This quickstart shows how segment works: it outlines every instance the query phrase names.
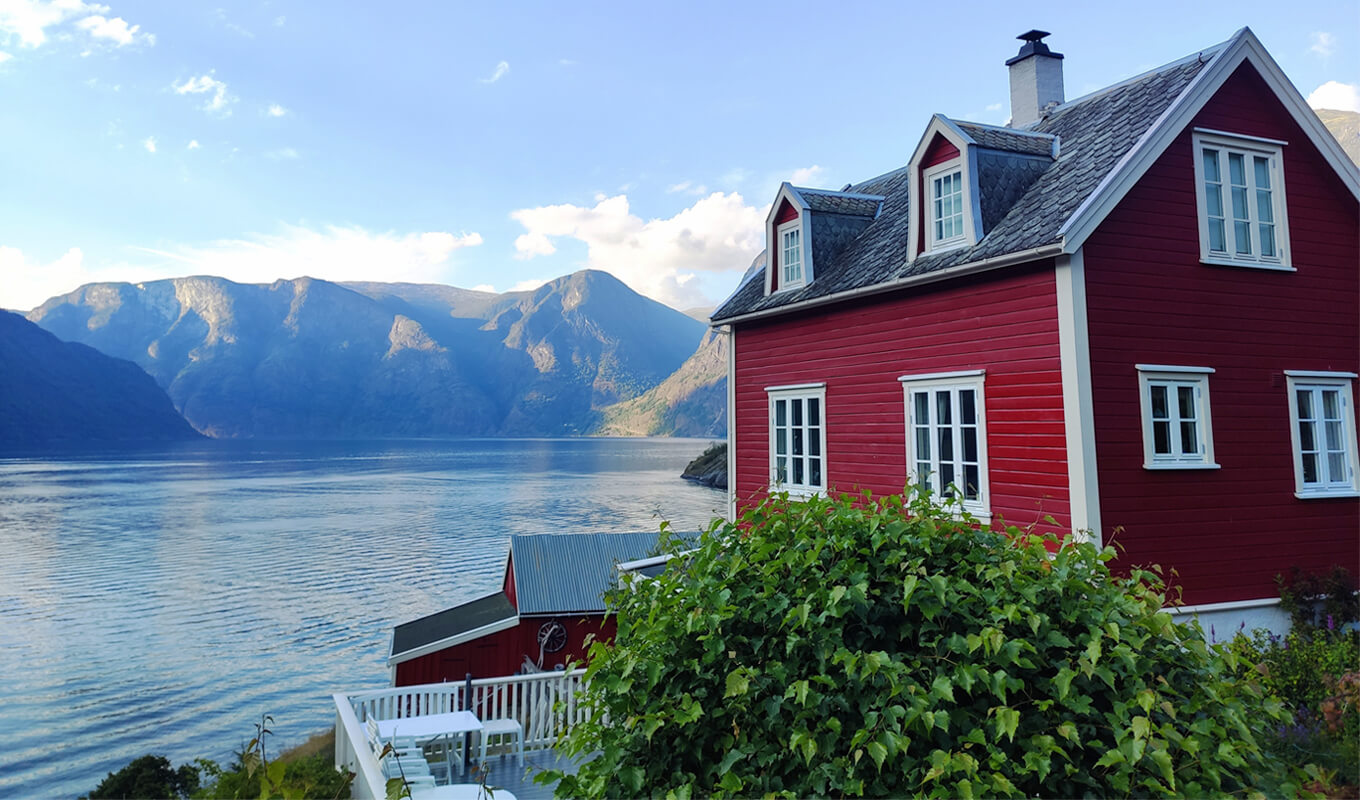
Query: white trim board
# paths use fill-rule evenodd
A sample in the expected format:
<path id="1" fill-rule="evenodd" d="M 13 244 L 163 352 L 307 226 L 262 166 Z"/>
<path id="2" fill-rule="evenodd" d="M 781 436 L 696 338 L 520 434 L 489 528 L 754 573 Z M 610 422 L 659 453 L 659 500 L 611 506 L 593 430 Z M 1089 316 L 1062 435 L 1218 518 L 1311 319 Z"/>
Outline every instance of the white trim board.
<path id="1" fill-rule="evenodd" d="M 1056 261 L 1055 276 L 1067 465 L 1069 486 L 1069 505 L 1074 536 L 1087 537 L 1099 548 L 1103 546 L 1095 436 L 1084 264 L 1084 251 L 1080 250 L 1069 256 L 1060 256 Z"/>

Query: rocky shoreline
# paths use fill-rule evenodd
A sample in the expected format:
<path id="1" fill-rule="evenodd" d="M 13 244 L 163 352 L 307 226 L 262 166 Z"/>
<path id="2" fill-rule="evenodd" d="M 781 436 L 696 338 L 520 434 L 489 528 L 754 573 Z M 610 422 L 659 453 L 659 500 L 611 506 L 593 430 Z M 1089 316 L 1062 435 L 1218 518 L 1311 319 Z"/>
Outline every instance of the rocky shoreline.
<path id="1" fill-rule="evenodd" d="M 697 458 L 688 464 L 681 475 L 682 478 L 715 488 L 726 490 L 728 486 L 727 461 L 727 443 L 711 445 Z"/>

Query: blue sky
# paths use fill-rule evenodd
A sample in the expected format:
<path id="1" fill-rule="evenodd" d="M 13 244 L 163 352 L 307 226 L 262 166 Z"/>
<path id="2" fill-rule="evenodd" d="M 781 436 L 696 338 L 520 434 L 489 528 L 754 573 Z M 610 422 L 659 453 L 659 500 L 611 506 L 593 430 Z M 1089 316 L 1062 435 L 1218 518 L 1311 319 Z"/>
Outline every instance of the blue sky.
<path id="1" fill-rule="evenodd" d="M 238 3 L 0 0 L 0 307 L 26 310 L 86 282 L 213 274 L 248 283 L 295 277 L 433 282 L 505 292 L 587 267 L 609 270 L 637 290 L 680 308 L 711 305 L 727 295 L 763 244 L 762 221 L 780 181 L 834 188 L 903 166 L 932 112 L 997 124 L 1008 118 L 1006 60 L 1019 48 L 1015 35 L 1034 27 L 1054 32 L 1047 42 L 1063 55 L 1068 99 L 1227 39 L 1239 26 L 1250 25 L 1303 94 L 1322 106 L 1360 110 L 1357 8 L 1353 2 L 1143 2 L 1134 13 L 1124 4 L 707 3 Z"/>

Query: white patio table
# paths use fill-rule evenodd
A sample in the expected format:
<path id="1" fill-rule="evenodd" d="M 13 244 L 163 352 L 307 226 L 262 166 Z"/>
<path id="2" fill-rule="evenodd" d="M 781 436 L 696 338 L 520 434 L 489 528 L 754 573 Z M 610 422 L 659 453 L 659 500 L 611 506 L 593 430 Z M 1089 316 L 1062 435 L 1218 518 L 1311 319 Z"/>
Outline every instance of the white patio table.
<path id="1" fill-rule="evenodd" d="M 408 717 L 378 721 L 378 733 L 383 740 L 390 740 L 397 735 L 403 738 L 411 738 L 421 744 L 438 739 L 448 737 L 451 745 L 453 736 L 481 731 L 483 727 L 478 717 L 470 711 L 462 711 Z M 451 777 L 453 765 L 449 746 L 445 750 Z M 465 744 L 463 760 L 463 772 L 465 775 L 468 767 L 467 747 Z"/>

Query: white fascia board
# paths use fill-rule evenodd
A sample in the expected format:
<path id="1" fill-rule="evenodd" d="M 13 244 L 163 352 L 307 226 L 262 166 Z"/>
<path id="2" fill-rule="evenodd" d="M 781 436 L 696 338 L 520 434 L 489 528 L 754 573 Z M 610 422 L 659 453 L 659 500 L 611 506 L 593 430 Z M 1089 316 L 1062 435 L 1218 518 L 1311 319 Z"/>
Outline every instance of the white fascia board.
<path id="1" fill-rule="evenodd" d="M 390 656 L 387 662 L 389 667 L 454 646 L 514 627 L 519 624 L 519 615 L 511 617 L 491 623 L 469 631 L 442 639 L 402 653 Z"/>
<path id="2" fill-rule="evenodd" d="M 1211 61 L 1152 125 L 1059 229 L 1066 253 L 1074 253 L 1203 108 L 1241 64 L 1249 61 L 1354 196 L 1360 199 L 1360 169 L 1352 162 L 1250 29 L 1244 27 L 1213 55 Z"/>
<path id="3" fill-rule="evenodd" d="M 728 521 L 734 522 L 737 518 L 736 505 L 736 450 L 737 446 L 736 429 L 735 375 L 736 363 L 736 327 L 729 324 L 726 328 L 728 343 L 726 393 L 727 427 L 727 466 L 728 485 L 726 503 Z"/>

